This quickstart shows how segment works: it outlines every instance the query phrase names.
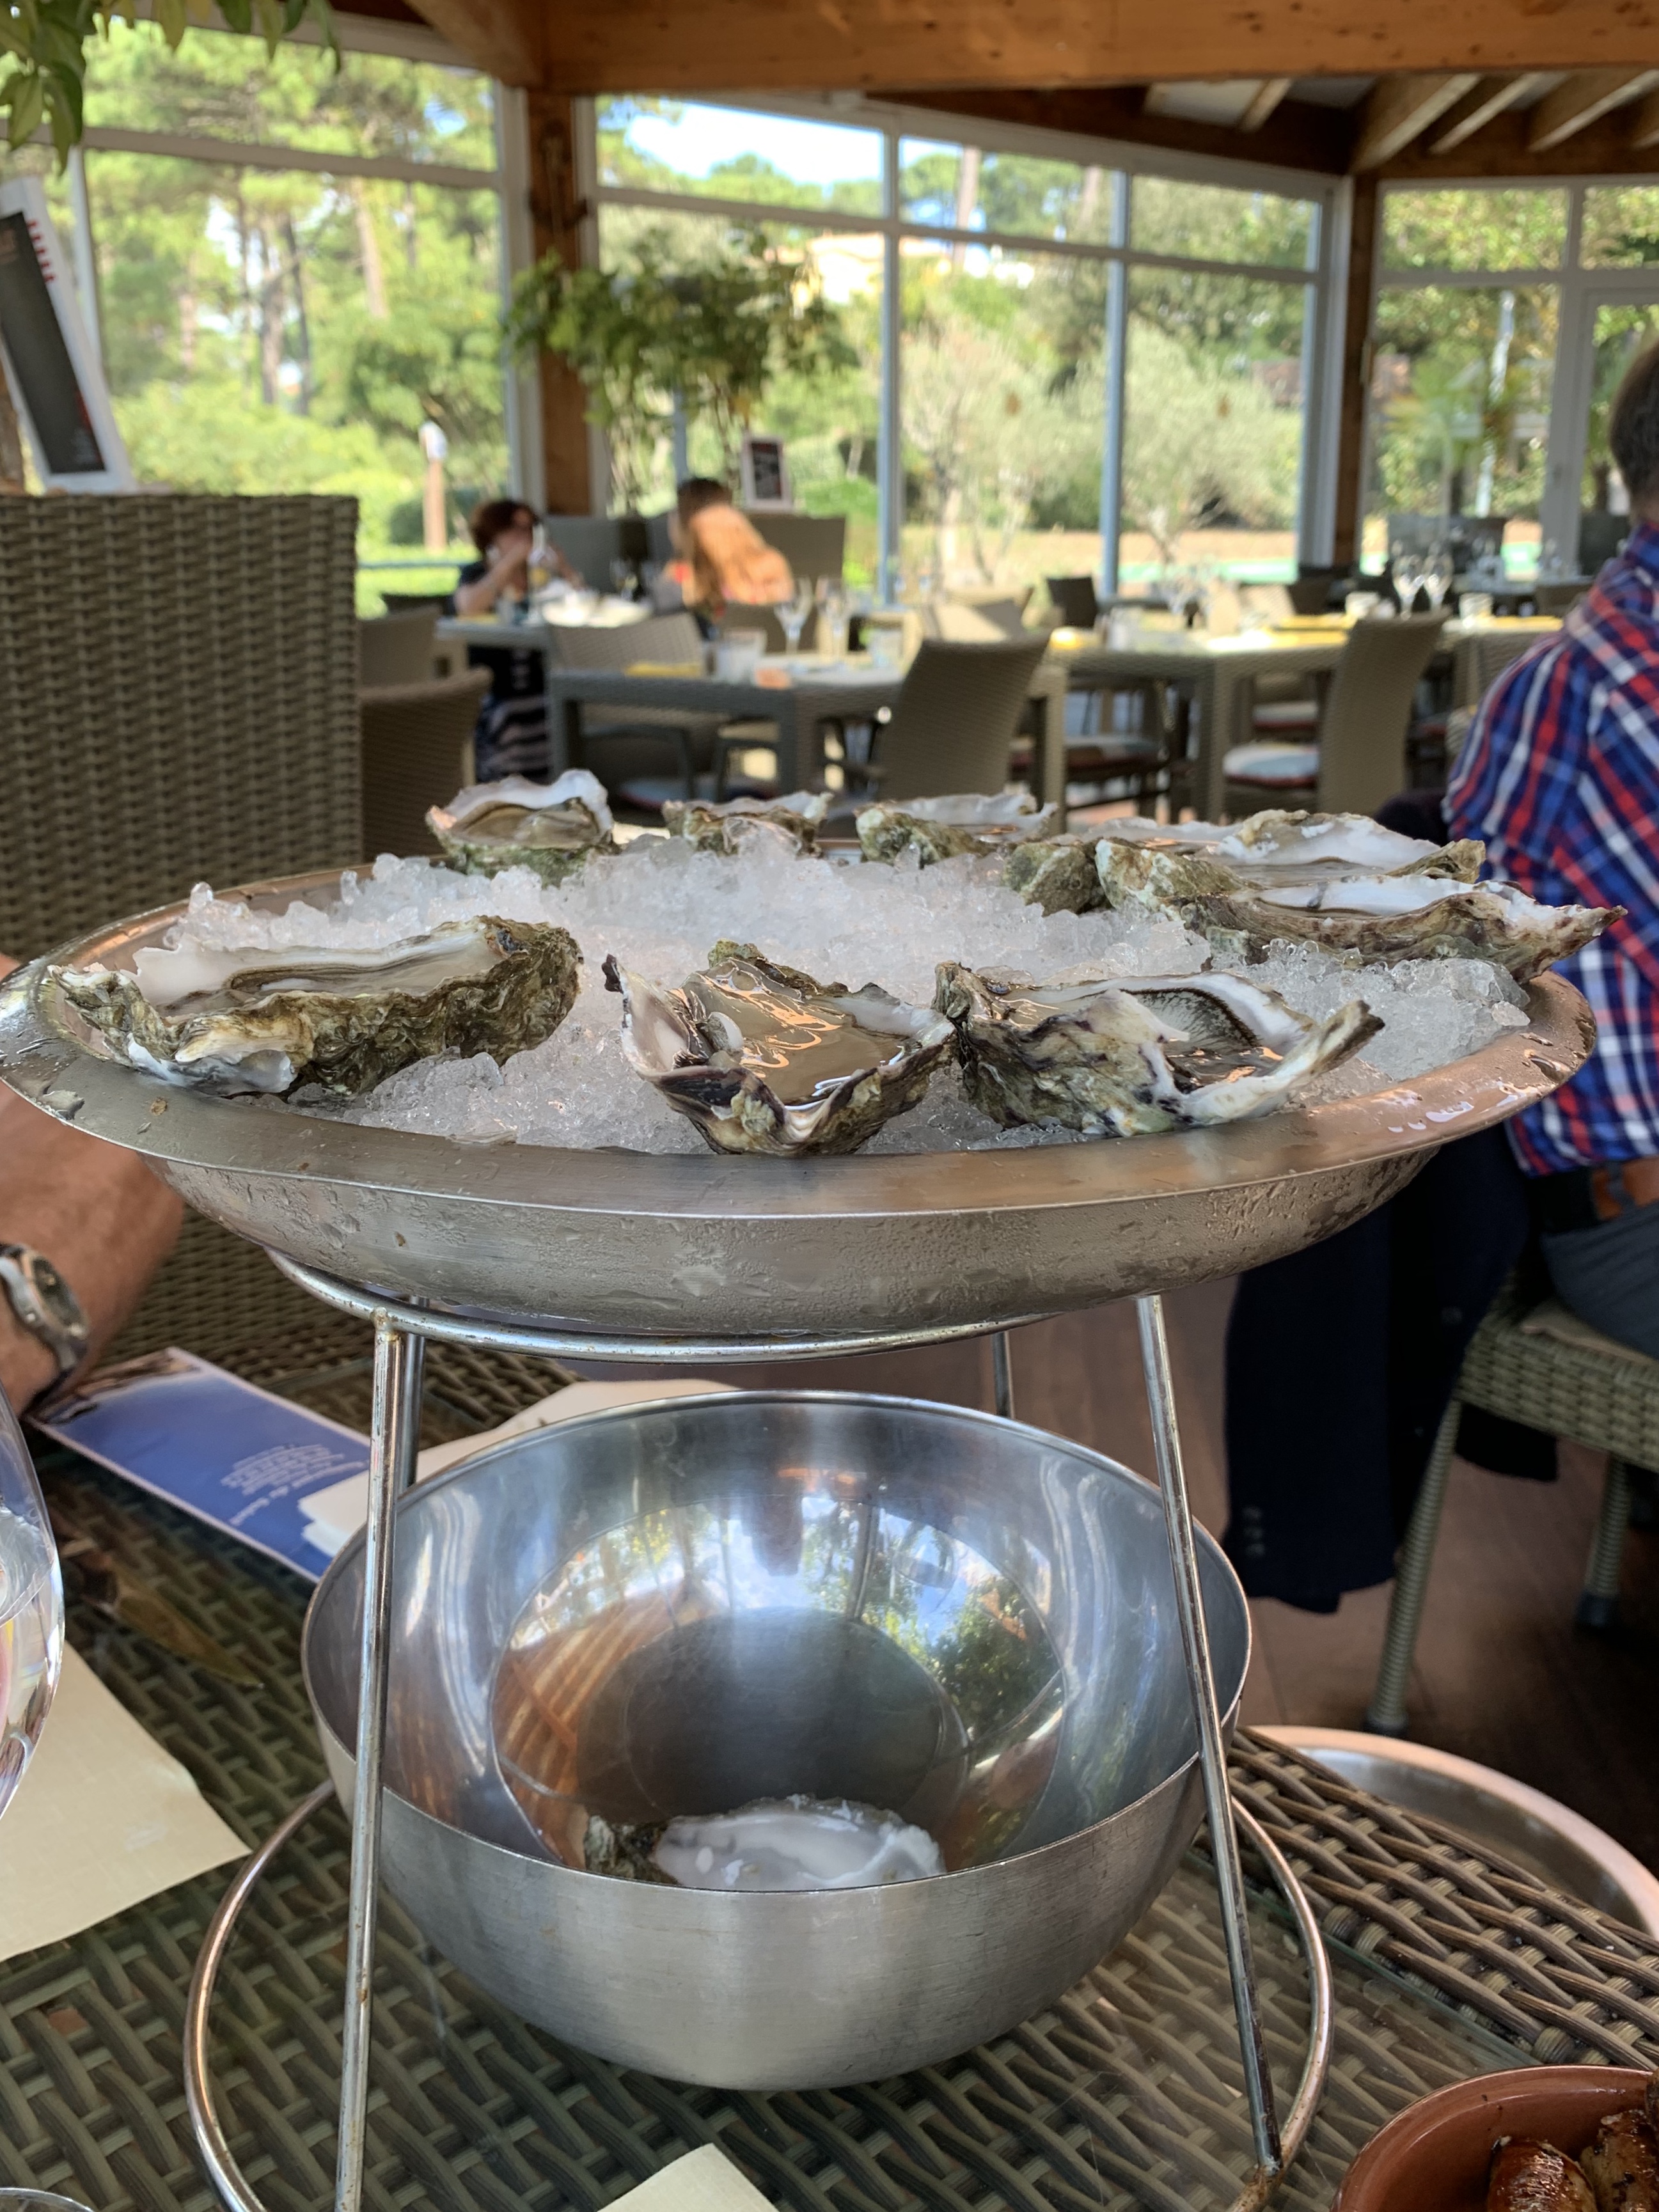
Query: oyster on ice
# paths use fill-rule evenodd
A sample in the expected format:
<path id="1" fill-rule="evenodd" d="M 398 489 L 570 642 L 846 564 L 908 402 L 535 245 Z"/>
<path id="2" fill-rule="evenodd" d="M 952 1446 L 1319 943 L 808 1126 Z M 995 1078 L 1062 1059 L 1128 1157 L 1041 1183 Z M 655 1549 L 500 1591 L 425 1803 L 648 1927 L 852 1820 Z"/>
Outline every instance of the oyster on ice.
<path id="1" fill-rule="evenodd" d="M 1413 864 L 1390 874 L 1309 873 L 1291 880 L 1285 869 L 1253 871 L 1204 854 L 1170 852 L 1102 840 L 1096 860 L 1108 905 L 1138 905 L 1171 915 L 1206 939 L 1218 960 L 1259 960 L 1273 941 L 1314 944 L 1351 964 L 1443 957 L 1482 958 L 1524 982 L 1556 961 L 1581 949 L 1620 915 L 1622 909 L 1543 905 L 1510 884 L 1473 883 Z M 1450 847 L 1457 866 L 1468 863 Z"/>
<path id="2" fill-rule="evenodd" d="M 517 775 L 464 789 L 445 806 L 428 809 L 427 822 L 449 862 L 464 873 L 493 875 L 512 866 L 526 866 L 545 884 L 556 884 L 583 865 L 593 852 L 616 850 L 606 790 L 588 770 L 575 768 L 546 786 Z"/>
<path id="3" fill-rule="evenodd" d="M 922 866 L 961 855 L 994 853 L 1045 835 L 1055 822 L 1059 809 L 1052 804 L 1039 809 L 1030 793 L 1020 792 L 995 794 L 963 793 L 872 805 L 859 811 L 854 824 L 864 858 L 874 861 L 892 861 L 908 847 L 915 847 Z"/>
<path id="4" fill-rule="evenodd" d="M 1462 840 L 1442 846 L 1391 830 L 1365 815 L 1267 809 L 1218 833 L 1211 849 L 1217 859 L 1255 874 L 1273 871 L 1284 881 L 1304 881 L 1316 877 L 1424 874 L 1452 877 L 1471 884 L 1477 879 L 1486 848 L 1479 841 Z"/>
<path id="5" fill-rule="evenodd" d="M 568 932 L 552 926 L 481 918 L 443 923 L 419 938 L 386 946 L 213 950 L 193 945 L 140 947 L 133 970 L 52 969 L 65 999 L 132 1065 L 170 1082 L 238 1092 L 284 1093 L 313 1083 L 342 1096 L 360 1096 L 400 1067 L 440 1052 L 507 1057 L 544 1042 L 568 1016 L 577 992 L 581 954 Z"/>
<path id="6" fill-rule="evenodd" d="M 1038 905 L 1046 915 L 1061 911 L 1082 913 L 1103 904 L 1105 896 L 1096 860 L 1096 838 L 1065 835 L 1055 838 L 1034 840 L 1015 846 L 1003 865 L 1002 884 L 1018 893 L 1025 902 Z"/>
<path id="7" fill-rule="evenodd" d="M 975 1106 L 1006 1127 L 1051 1121 L 1090 1135 L 1131 1136 L 1189 1127 L 1209 1127 L 1257 1115 L 1286 1102 L 1301 1085 L 1347 1057 L 1382 1026 L 1363 1001 L 1354 1000 L 1317 1023 L 1296 1012 L 1277 994 L 1227 973 L 1043 983 L 1008 972 L 978 973 L 956 963 L 940 964 L 934 1003 L 955 1027 L 965 1092 Z"/>
<path id="8" fill-rule="evenodd" d="M 718 804 L 693 801 L 669 801 L 663 807 L 663 819 L 670 833 L 685 839 L 698 848 L 734 856 L 752 837 L 775 842 L 804 854 L 815 852 L 817 830 L 829 806 L 829 794 L 799 792 L 775 799 L 742 798 Z"/>
<path id="9" fill-rule="evenodd" d="M 918 1103 L 951 1040 L 951 1024 L 936 1012 L 904 1005 L 872 983 L 855 992 L 768 961 L 753 946 L 723 941 L 713 947 L 707 969 L 674 988 L 623 971 L 612 956 L 604 963 L 606 986 L 624 997 L 622 1046 L 632 1066 L 698 1127 L 712 1151 L 787 1155 L 851 1153 L 892 1117 Z"/>

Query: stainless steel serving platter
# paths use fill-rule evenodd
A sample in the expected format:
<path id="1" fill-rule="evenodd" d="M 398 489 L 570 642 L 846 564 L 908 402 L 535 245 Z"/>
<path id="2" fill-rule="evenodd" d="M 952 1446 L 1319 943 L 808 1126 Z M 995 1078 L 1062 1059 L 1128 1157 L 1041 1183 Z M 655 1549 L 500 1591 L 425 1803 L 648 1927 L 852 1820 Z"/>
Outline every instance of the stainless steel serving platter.
<path id="1" fill-rule="evenodd" d="M 630 1337 L 691 1335 L 711 1341 L 972 1330 L 1214 1278 L 1291 1253 L 1355 1221 L 1400 1189 L 1442 1143 L 1504 1119 L 1566 1081 L 1594 1045 L 1594 1021 L 1578 993 L 1553 975 L 1531 987 L 1530 1022 L 1465 1060 L 1373 1095 L 1211 1131 L 1021 1150 L 796 1161 L 457 1144 L 438 1138 L 363 1128 L 172 1087 L 105 1056 L 49 979 L 51 963 L 124 965 L 183 915 L 178 905 L 101 929 L 16 972 L 0 989 L 0 1078 L 30 1102 L 88 1133 L 139 1152 L 191 1205 L 234 1231 L 337 1279 L 460 1314 Z M 237 893 L 261 908 L 335 895 L 333 873 L 290 878 Z"/>

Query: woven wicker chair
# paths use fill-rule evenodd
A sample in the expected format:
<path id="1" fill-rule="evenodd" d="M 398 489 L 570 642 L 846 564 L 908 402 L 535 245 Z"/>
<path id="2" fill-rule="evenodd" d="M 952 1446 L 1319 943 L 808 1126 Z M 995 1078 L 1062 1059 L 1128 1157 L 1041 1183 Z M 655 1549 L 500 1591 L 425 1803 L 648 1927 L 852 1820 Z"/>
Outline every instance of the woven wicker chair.
<path id="1" fill-rule="evenodd" d="M 1551 1300 L 1542 1306 L 1522 1297 L 1511 1285 L 1501 1294 L 1469 1345 L 1451 1401 L 1439 1427 L 1400 1555 L 1380 1664 L 1366 1717 L 1368 1728 L 1385 1735 L 1404 1735 L 1407 1721 L 1406 1698 L 1462 1407 L 1468 1404 L 1609 1455 L 1602 1500 L 1576 1617 L 1586 1627 L 1606 1628 L 1615 1616 L 1623 1543 L 1632 1513 L 1631 1468 L 1659 1469 L 1659 1360 L 1650 1359 L 1600 1334 Z"/>
<path id="2" fill-rule="evenodd" d="M 1493 683 L 1514 661 L 1541 642 L 1540 634 L 1522 629 L 1480 631 L 1460 639 L 1453 653 L 1453 709 L 1476 705 Z"/>
<path id="3" fill-rule="evenodd" d="M 0 947 L 27 957 L 104 922 L 183 897 L 202 878 L 222 886 L 362 860 L 354 501 L 331 497 L 228 498 L 149 495 L 0 499 L 0 746 L 8 797 L 7 861 L 0 869 Z M 252 1248 L 194 1217 L 116 1349 L 126 1353 L 178 1341 L 200 1352 L 311 1317 L 316 1309 Z"/>
<path id="4" fill-rule="evenodd" d="M 601 707 L 584 709 L 581 729 L 585 751 L 602 745 L 603 781 L 614 789 L 659 763 L 664 746 L 672 744 L 678 757 L 684 797 L 695 798 L 696 773 L 711 763 L 721 716 L 656 707 L 614 710 Z M 572 668 L 617 671 L 638 662 L 678 663 L 702 660 L 702 638 L 690 612 L 676 612 L 615 628 L 573 626 L 556 631 L 560 659 Z"/>
<path id="5" fill-rule="evenodd" d="M 426 811 L 471 782 L 472 737 L 480 704 L 491 683 L 489 671 L 482 668 L 428 682 L 363 689 L 360 695 L 362 766 L 363 851 L 368 855 L 427 854 L 439 849 L 425 820 Z"/>
<path id="6" fill-rule="evenodd" d="M 1418 684 L 1437 647 L 1444 618 L 1431 615 L 1361 622 L 1352 631 L 1329 687 L 1316 745 L 1251 744 L 1235 748 L 1225 756 L 1226 811 L 1234 818 L 1275 804 L 1370 814 L 1406 782 L 1406 742 Z"/>
<path id="7" fill-rule="evenodd" d="M 1035 670 L 1046 648 L 1046 638 L 1038 635 L 1018 640 L 963 643 L 924 639 L 905 678 L 889 724 L 878 733 L 878 757 L 871 769 L 883 801 L 962 792 L 1000 793 L 1008 782 L 1012 741 Z"/>
<path id="8" fill-rule="evenodd" d="M 434 632 L 438 612 L 436 605 L 423 608 L 408 609 L 359 622 L 360 683 L 365 689 L 423 683 L 434 675 Z"/>

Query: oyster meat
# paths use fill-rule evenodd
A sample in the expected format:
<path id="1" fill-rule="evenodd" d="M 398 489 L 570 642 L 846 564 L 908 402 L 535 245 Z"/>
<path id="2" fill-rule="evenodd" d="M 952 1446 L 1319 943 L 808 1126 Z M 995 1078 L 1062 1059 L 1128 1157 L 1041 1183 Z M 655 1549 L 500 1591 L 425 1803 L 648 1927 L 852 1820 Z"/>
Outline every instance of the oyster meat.
<path id="1" fill-rule="evenodd" d="M 888 1120 L 918 1103 L 951 1039 L 951 1024 L 938 1013 L 904 1005 L 872 983 L 854 991 L 769 962 L 753 946 L 722 941 L 711 951 L 708 969 L 673 988 L 622 970 L 612 956 L 604 964 L 606 986 L 624 996 L 622 1046 L 631 1065 L 678 1111 L 694 1121 L 712 1150 L 788 1155 L 848 1153 L 865 1143 Z"/>
<path id="2" fill-rule="evenodd" d="M 237 1092 L 283 1093 L 313 1083 L 342 1096 L 361 1096 L 398 1068 L 437 1053 L 489 1054 L 501 1060 L 545 1041 L 569 1013 L 578 988 L 580 953 L 570 935 L 557 927 L 482 918 L 443 923 L 421 937 L 387 946 L 213 950 L 189 944 L 139 948 L 133 971 L 58 968 L 51 971 L 67 1001 L 132 1065 L 170 1082 Z"/>
<path id="3" fill-rule="evenodd" d="M 1046 834 L 1057 819 L 1059 808 L 1052 804 L 1039 810 L 1032 795 L 1022 792 L 995 794 L 956 794 L 866 806 L 855 817 L 855 828 L 865 859 L 889 862 L 914 846 L 922 866 L 961 855 L 995 853 Z"/>
<path id="4" fill-rule="evenodd" d="M 742 798 L 722 803 L 671 801 L 664 805 L 663 816 L 666 829 L 700 848 L 733 856 L 752 838 L 772 841 L 802 854 L 815 852 L 817 830 L 829 807 L 829 795 L 802 791 L 773 800 Z"/>
<path id="5" fill-rule="evenodd" d="M 1203 857 L 1232 866 L 1254 882 L 1301 882 L 1346 876 L 1419 872 L 1449 875 L 1470 882 L 1476 880 L 1486 848 L 1474 840 L 1440 846 L 1386 829 L 1369 816 L 1268 809 L 1229 826 L 1195 822 L 1164 825 L 1143 817 L 1118 818 L 1102 826 L 1101 840 L 1168 856 Z"/>
<path id="6" fill-rule="evenodd" d="M 545 884 L 555 884 L 584 865 L 594 852 L 616 850 L 606 790 L 589 771 L 576 768 L 545 786 L 517 775 L 463 790 L 444 807 L 430 808 L 426 819 L 447 860 L 463 873 L 493 875 L 513 866 L 527 867 Z"/>
<path id="7" fill-rule="evenodd" d="M 1300 1085 L 1346 1058 L 1382 1026 L 1363 1001 L 1354 1000 L 1318 1023 L 1295 1012 L 1279 995 L 1228 973 L 1039 984 L 1028 977 L 942 963 L 934 1002 L 955 1027 L 965 1091 L 972 1104 L 1006 1127 L 1051 1121 L 1090 1135 L 1128 1136 L 1250 1118 L 1285 1103 Z"/>
<path id="8" fill-rule="evenodd" d="M 1273 941 L 1314 944 L 1351 964 L 1443 957 L 1484 959 L 1524 982 L 1553 963 L 1577 951 L 1619 918 L 1623 909 L 1543 905 L 1510 884 L 1476 883 L 1412 863 L 1393 874 L 1311 872 L 1290 881 L 1285 869 L 1255 871 L 1206 854 L 1172 852 L 1102 840 L 1096 856 L 1104 897 L 1109 906 L 1139 905 L 1172 915 L 1206 939 L 1218 960 L 1259 960 Z M 1482 848 L 1472 844 L 1463 854 L 1449 847 L 1455 868 L 1478 863 Z"/>

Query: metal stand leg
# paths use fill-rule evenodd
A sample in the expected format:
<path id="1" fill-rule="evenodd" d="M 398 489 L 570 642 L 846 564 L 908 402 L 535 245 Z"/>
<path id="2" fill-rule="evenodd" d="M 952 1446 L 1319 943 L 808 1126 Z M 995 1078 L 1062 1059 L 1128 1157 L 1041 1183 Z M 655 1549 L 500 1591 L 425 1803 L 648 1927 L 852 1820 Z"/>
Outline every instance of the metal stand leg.
<path id="1" fill-rule="evenodd" d="M 1407 1725 L 1407 1693 L 1462 1408 L 1460 1400 L 1451 1399 L 1437 1431 L 1400 1553 L 1377 1675 L 1365 1718 L 1369 1729 L 1389 1736 L 1404 1736 Z"/>
<path id="2" fill-rule="evenodd" d="M 359 1672 L 359 1699 L 346 1955 L 341 2097 L 335 2212 L 361 2212 L 365 2153 L 373 1966 L 378 1901 L 382 1765 L 386 1715 L 394 1504 L 413 1478 L 424 1346 L 381 1313 L 376 1318 L 372 1450 L 364 1558 L 364 1598 Z"/>
<path id="3" fill-rule="evenodd" d="M 1008 1331 L 1000 1329 L 991 1337 L 994 1410 L 1000 1417 L 1011 1419 L 1016 1418 L 1012 1367 L 1012 1350 Z"/>
<path id="4" fill-rule="evenodd" d="M 1199 1737 L 1200 1761 L 1257 2162 L 1269 2178 L 1283 2171 L 1282 2145 L 1255 1988 L 1244 1893 L 1190 1512 L 1185 1484 L 1160 1297 L 1148 1294 L 1136 1300 L 1144 1372 L 1175 1581 L 1176 1602 Z"/>
<path id="5" fill-rule="evenodd" d="M 1575 1618 L 1579 1626 L 1599 1630 L 1612 1626 L 1616 1618 L 1620 1566 L 1626 1532 L 1631 1522 L 1632 1486 L 1628 1465 L 1617 1455 L 1608 1456 L 1602 1499 L 1588 1563 L 1583 1589 L 1577 1603 Z"/>

